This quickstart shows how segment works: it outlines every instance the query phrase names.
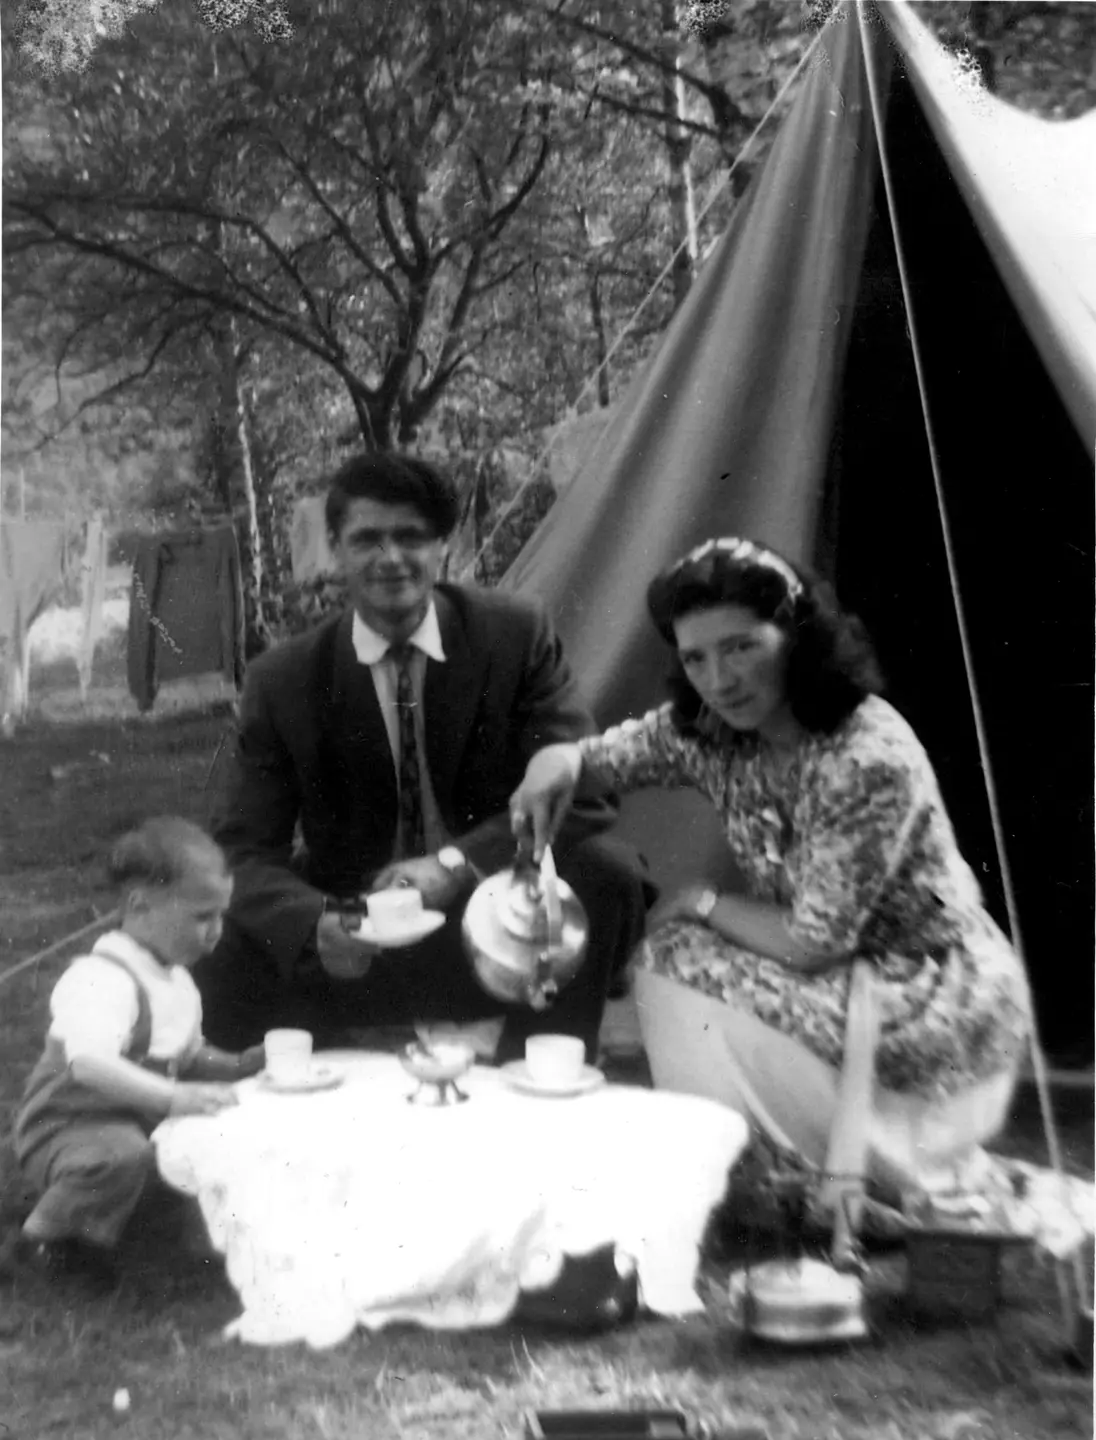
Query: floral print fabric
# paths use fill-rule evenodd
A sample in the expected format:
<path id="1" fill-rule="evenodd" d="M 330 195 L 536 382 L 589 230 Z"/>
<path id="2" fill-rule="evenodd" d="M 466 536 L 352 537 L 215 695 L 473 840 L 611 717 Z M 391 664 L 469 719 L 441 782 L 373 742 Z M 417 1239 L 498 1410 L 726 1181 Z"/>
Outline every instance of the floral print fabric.
<path id="1" fill-rule="evenodd" d="M 793 935 L 818 955 L 837 962 L 865 956 L 875 965 L 882 1014 L 876 1077 L 884 1087 L 901 1092 L 944 1096 L 1014 1067 L 1029 1029 L 1031 1003 L 1020 960 L 986 911 L 974 876 L 959 853 L 930 762 L 907 722 L 886 701 L 870 695 L 834 734 L 805 737 L 790 765 L 779 766 L 757 738 L 719 730 L 695 736 L 678 733 L 667 705 L 582 742 L 583 759 L 622 789 L 694 786 L 714 803 L 748 896 L 786 909 Z M 645 963 L 664 975 L 752 1011 L 761 1021 L 798 1040 L 834 1067 L 841 1064 L 848 978 L 846 963 L 811 975 L 739 948 L 703 924 L 675 920 L 649 937 Z"/>

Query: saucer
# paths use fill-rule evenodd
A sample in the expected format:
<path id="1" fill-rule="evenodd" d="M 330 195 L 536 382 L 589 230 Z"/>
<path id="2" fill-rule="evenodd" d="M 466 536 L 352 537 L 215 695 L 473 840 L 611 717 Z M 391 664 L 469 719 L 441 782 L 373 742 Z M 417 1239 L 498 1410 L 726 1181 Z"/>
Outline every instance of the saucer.
<path id="1" fill-rule="evenodd" d="M 382 949 L 405 947 L 414 944 L 433 933 L 443 925 L 446 919 L 444 912 L 423 910 L 413 923 L 408 925 L 397 932 L 381 936 L 376 934 L 373 923 L 368 916 L 364 917 L 358 930 L 351 933 L 357 938 Z"/>
<path id="2" fill-rule="evenodd" d="M 594 1066 L 585 1065 L 580 1075 L 574 1080 L 556 1083 L 537 1080 L 531 1075 L 525 1060 L 514 1060 L 500 1067 L 500 1072 L 509 1083 L 524 1093 L 555 1097 L 573 1097 L 591 1092 L 605 1083 L 605 1075 Z"/>
<path id="3" fill-rule="evenodd" d="M 327 1066 L 317 1065 L 305 1076 L 298 1080 L 276 1080 L 264 1071 L 257 1077 L 260 1089 L 279 1094 L 297 1094 L 328 1090 L 340 1086 L 345 1078 L 343 1074 Z"/>

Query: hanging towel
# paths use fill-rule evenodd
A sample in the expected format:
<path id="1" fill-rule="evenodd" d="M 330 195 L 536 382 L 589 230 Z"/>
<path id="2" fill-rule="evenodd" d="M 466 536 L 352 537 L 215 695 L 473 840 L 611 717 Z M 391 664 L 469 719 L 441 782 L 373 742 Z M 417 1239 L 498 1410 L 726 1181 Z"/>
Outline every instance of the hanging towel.
<path id="1" fill-rule="evenodd" d="M 335 573 L 336 567 L 328 541 L 324 510 L 325 496 L 310 496 L 296 500 L 293 511 L 290 532 L 291 561 L 293 578 L 297 583 Z"/>
<path id="2" fill-rule="evenodd" d="M 21 719 L 27 710 L 30 658 L 27 636 L 33 622 L 55 597 L 63 581 L 65 553 L 64 527 L 60 522 L 14 520 L 4 517 L 0 522 L 0 639 L 7 642 L 4 668 L 2 714 Z"/>
<path id="3" fill-rule="evenodd" d="M 77 656 L 78 675 L 81 698 L 86 700 L 91 681 L 95 650 L 104 628 L 104 610 L 107 563 L 107 535 L 101 518 L 96 517 L 88 521 L 84 555 L 81 565 L 82 620 L 80 644 Z"/>
<path id="4" fill-rule="evenodd" d="M 144 538 L 137 550 L 134 561 L 128 636 L 127 668 L 129 687 L 142 711 L 150 709 L 162 681 L 220 671 L 233 685 L 241 684 L 244 660 L 243 598 L 238 546 L 232 526 L 214 529 L 167 533 Z"/>

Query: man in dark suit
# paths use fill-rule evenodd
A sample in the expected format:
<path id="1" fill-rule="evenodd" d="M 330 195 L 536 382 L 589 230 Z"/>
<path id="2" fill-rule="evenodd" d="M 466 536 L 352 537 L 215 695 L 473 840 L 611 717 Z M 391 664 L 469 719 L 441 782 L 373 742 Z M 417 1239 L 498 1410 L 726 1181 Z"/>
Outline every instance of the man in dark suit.
<path id="1" fill-rule="evenodd" d="M 460 941 L 460 919 L 478 879 L 511 864 L 516 851 L 507 804 L 533 752 L 549 742 L 575 739 L 594 730 L 546 616 L 538 607 L 510 595 L 443 583 L 437 577 L 459 511 L 450 479 L 418 458 L 383 453 L 351 459 L 335 476 L 325 504 L 329 538 L 348 587 L 351 609 L 254 660 L 245 678 L 236 748 L 214 831 L 234 866 L 235 889 L 221 944 L 194 974 L 203 995 L 206 1034 L 217 1045 L 252 1044 L 274 1025 L 304 1025 L 325 1041 L 347 1028 L 504 1015 L 498 1061 L 519 1058 L 528 1034 L 548 1030 L 579 1034 L 593 1060 L 607 987 L 642 936 L 647 897 L 641 861 L 628 847 L 603 833 L 616 817 L 615 799 L 595 781 L 587 781 L 555 846 L 558 870 L 584 903 L 591 923 L 583 967 L 547 1011 L 499 1004 L 479 987 Z M 445 927 L 414 946 L 378 952 L 347 932 L 335 902 L 398 883 L 418 888 L 426 907 L 446 913 Z"/>

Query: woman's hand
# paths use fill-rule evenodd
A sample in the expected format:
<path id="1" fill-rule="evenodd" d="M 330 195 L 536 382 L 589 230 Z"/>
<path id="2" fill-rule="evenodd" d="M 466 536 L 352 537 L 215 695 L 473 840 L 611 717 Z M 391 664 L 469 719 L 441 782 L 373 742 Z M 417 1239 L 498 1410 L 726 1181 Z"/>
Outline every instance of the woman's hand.
<path id="1" fill-rule="evenodd" d="M 560 743 L 546 746 L 531 757 L 522 781 L 510 798 L 510 813 L 513 832 L 522 848 L 531 848 L 533 861 L 539 863 L 546 847 L 552 842 L 570 808 L 581 772 L 581 754 L 576 744 Z"/>
<path id="2" fill-rule="evenodd" d="M 170 1116 L 212 1116 L 224 1109 L 238 1104 L 238 1097 L 231 1085 L 220 1083 L 194 1082 L 175 1082 L 168 1112 Z"/>
<path id="3" fill-rule="evenodd" d="M 697 882 L 689 884 L 660 898 L 648 913 L 646 927 L 648 934 L 673 921 L 686 921 L 698 924 L 708 924 L 708 919 L 701 912 L 701 901 L 704 896 L 711 894 L 712 886 Z"/>

